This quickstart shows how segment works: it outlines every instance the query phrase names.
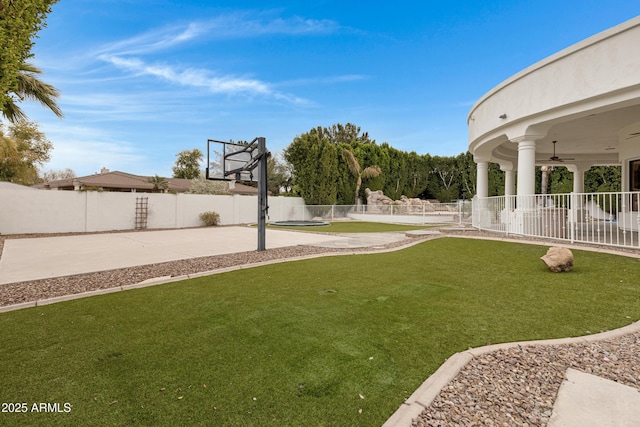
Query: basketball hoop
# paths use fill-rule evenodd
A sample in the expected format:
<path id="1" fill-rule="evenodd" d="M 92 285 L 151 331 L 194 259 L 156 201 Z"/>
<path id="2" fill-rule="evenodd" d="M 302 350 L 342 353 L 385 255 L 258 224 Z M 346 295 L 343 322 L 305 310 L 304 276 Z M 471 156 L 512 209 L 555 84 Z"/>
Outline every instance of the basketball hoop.
<path id="1" fill-rule="evenodd" d="M 258 251 L 264 251 L 266 247 L 266 217 L 268 212 L 267 195 L 267 161 L 270 154 L 266 149 L 266 138 L 258 137 L 249 143 L 241 144 L 210 139 L 207 142 L 207 156 L 206 179 L 229 181 L 234 180 L 258 182 Z M 257 174 L 253 173 L 257 168 Z"/>

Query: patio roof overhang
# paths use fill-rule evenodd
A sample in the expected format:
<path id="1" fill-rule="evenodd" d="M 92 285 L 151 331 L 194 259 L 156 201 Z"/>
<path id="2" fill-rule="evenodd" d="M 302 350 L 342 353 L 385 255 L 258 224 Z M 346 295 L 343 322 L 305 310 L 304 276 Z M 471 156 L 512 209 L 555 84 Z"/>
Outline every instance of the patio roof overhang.
<path id="1" fill-rule="evenodd" d="M 615 165 L 621 162 L 622 145 L 636 140 L 640 148 L 640 57 L 637 53 L 637 47 L 640 43 L 640 16 L 585 40 L 535 64 L 512 77 L 489 92 L 476 103 L 469 114 L 469 149 L 477 162 L 497 162 L 506 170 L 518 170 L 518 144 L 523 141 L 535 142 L 535 164 L 577 165 L 581 170 L 596 165 Z M 555 140 L 555 155 L 561 158 L 573 158 L 560 163 L 549 160 L 554 154 Z"/>

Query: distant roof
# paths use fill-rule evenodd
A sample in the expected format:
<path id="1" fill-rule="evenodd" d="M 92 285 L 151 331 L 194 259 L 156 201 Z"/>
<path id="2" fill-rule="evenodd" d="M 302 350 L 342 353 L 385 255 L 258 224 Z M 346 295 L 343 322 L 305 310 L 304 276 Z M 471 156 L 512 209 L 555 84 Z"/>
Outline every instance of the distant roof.
<path id="1" fill-rule="evenodd" d="M 104 169 L 99 173 L 86 176 L 53 181 L 36 184 L 31 188 L 46 189 L 64 189 L 71 190 L 77 187 L 98 187 L 106 189 L 123 189 L 152 190 L 154 185 L 149 182 L 150 176 L 141 176 L 118 171 L 110 171 Z M 168 190 L 182 193 L 190 190 L 192 183 L 190 179 L 174 178 L 165 178 L 168 183 Z M 230 193 L 244 195 L 257 195 L 257 188 L 235 182 L 235 183 L 229 186 Z"/>
<path id="2" fill-rule="evenodd" d="M 258 189 L 254 187 L 240 183 L 236 182 L 232 183 L 234 184 L 229 185 L 229 190 L 232 194 L 249 195 L 257 195 L 258 193 Z"/>
<path id="3" fill-rule="evenodd" d="M 33 187 L 40 188 L 73 188 L 76 186 L 127 189 L 148 190 L 152 190 L 154 186 L 149 182 L 150 176 L 141 176 L 118 171 L 109 172 L 104 170 L 100 173 L 86 176 L 53 181 L 38 184 Z M 191 181 L 187 179 L 171 178 L 165 178 L 168 183 L 168 190 L 180 192 L 188 191 L 191 186 Z"/>
<path id="4" fill-rule="evenodd" d="M 12 183 L 13 182 L 0 181 L 0 189 L 5 190 L 35 190 L 35 188 L 18 184 Z"/>

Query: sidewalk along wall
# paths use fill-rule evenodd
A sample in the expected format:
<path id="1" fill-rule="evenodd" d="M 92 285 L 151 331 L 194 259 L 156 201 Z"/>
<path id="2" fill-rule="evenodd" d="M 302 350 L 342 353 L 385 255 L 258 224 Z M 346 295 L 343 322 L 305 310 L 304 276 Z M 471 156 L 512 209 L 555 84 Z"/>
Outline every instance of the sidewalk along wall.
<path id="1" fill-rule="evenodd" d="M 146 223 L 148 229 L 194 227 L 203 225 L 198 217 L 202 212 L 215 211 L 220 215 L 220 225 L 229 225 L 257 222 L 257 196 L 240 196 L 177 194 L 90 192 L 38 190 L 34 191 L 0 190 L 0 234 L 80 232 L 88 232 L 118 230 L 131 230 L 136 228 L 136 200 L 141 197 L 147 199 L 147 212 Z M 303 199 L 295 197 L 269 197 L 270 220 L 283 220 L 292 219 L 281 214 L 295 211 L 294 206 L 304 206 Z"/>

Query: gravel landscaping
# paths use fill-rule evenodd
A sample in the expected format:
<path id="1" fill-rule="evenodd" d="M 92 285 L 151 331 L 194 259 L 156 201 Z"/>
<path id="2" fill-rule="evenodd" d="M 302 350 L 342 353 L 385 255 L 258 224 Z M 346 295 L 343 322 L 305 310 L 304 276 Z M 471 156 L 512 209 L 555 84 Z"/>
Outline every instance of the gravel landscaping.
<path id="1" fill-rule="evenodd" d="M 522 346 L 486 354 L 472 359 L 461 371 L 440 393 L 428 408 L 413 422 L 412 427 L 438 426 L 546 426 L 552 413 L 554 403 L 567 369 L 571 368 L 640 389 L 640 332 L 618 338 L 587 344 L 579 344 L 544 346 Z"/>
<path id="2" fill-rule="evenodd" d="M 252 251 L 166 262 L 98 272 L 0 285 L 0 306 L 10 305 L 61 296 L 81 293 L 101 289 L 106 289 L 135 284 L 148 279 L 166 276 L 180 276 L 235 266 L 318 254 L 353 253 L 354 249 L 326 248 L 299 245 L 262 251 Z M 429 237 L 416 237 L 389 244 L 383 246 L 383 250 L 400 247 Z M 39 235 L 12 235 L 7 238 L 26 238 L 45 237 Z M 381 250 L 379 245 L 375 248 L 359 248 L 357 252 Z M 0 256 L 2 251 L 6 236 L 0 236 Z"/>
<path id="3" fill-rule="evenodd" d="M 545 426 L 551 416 L 553 405 L 567 368 L 573 368 L 640 389 L 640 332 L 619 338 L 594 343 L 550 346 L 521 346 L 476 357 L 444 388 L 428 408 L 413 422 L 412 426 Z M 0 306 L 4 306 L 59 296 L 127 285 L 160 276 L 178 276 L 245 264 L 325 253 L 354 252 L 350 249 L 331 249 L 306 246 L 294 246 L 258 252 L 252 251 L 220 256 L 205 257 L 50 279 L 0 285 Z M 410 238 L 384 247 L 388 249 L 416 242 L 418 238 Z M 496 235 L 466 230 L 465 235 L 483 237 Z M 6 237 L 0 236 L 0 255 Z M 40 237 L 30 235 L 26 236 L 9 236 L 9 238 Z"/>

